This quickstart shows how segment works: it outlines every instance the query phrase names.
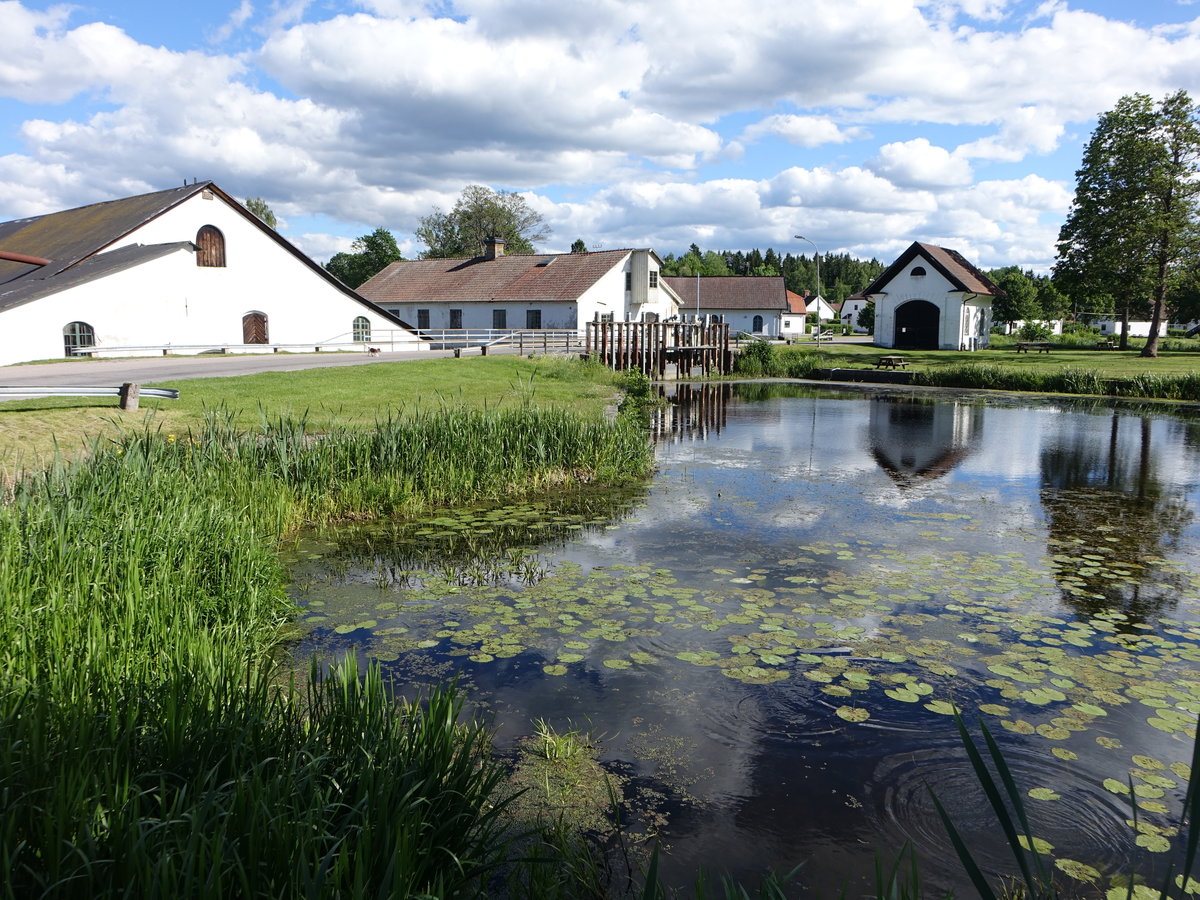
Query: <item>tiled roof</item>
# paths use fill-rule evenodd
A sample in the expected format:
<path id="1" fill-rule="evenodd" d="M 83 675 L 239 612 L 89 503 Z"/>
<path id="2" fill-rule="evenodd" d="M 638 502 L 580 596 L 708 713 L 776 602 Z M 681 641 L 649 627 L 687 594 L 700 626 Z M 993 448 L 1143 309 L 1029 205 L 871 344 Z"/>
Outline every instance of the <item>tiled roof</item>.
<path id="1" fill-rule="evenodd" d="M 666 276 L 662 279 L 680 296 L 681 309 L 694 308 L 697 304 L 697 288 L 699 292 L 699 306 L 704 309 L 758 309 L 788 311 L 787 292 L 781 276 L 750 277 L 746 276 Z"/>
<path id="2" fill-rule="evenodd" d="M 792 314 L 797 315 L 803 315 L 807 314 L 806 299 L 804 296 L 788 290 L 787 293 L 788 311 Z"/>
<path id="3" fill-rule="evenodd" d="M 905 269 L 919 255 L 935 267 L 953 285 L 955 290 L 987 295 L 997 295 L 1003 293 L 989 279 L 957 251 L 924 243 L 915 242 L 862 293 L 869 295 L 881 293 L 888 282 Z"/>
<path id="4" fill-rule="evenodd" d="M 546 255 L 514 255 L 495 258 L 402 260 L 393 263 L 359 287 L 358 292 L 377 304 L 495 301 L 575 301 L 605 275 L 623 262 L 631 249 Z"/>

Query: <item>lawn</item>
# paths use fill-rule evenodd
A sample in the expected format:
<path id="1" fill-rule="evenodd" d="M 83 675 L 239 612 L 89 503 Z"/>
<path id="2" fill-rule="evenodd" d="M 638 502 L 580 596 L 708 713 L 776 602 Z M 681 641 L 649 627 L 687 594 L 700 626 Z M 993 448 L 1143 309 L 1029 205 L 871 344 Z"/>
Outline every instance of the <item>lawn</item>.
<path id="1" fill-rule="evenodd" d="M 70 453 L 89 445 L 94 437 L 115 437 L 123 430 L 146 427 L 181 434 L 201 428 L 208 410 L 223 409 L 233 413 L 233 424 L 248 428 L 283 417 L 305 417 L 317 431 L 334 425 L 370 427 L 381 417 L 449 406 L 509 407 L 531 402 L 541 405 L 566 406 L 600 416 L 617 393 L 615 376 L 607 370 L 568 359 L 504 356 L 424 360 L 158 383 L 152 386 L 178 388 L 179 400 L 143 399 L 138 412 L 122 412 L 113 398 L 52 398 L 0 402 L 0 469 L 9 470 L 43 459 L 57 448 Z"/>
<path id="2" fill-rule="evenodd" d="M 1179 375 L 1200 371 L 1200 352 L 1162 352 L 1156 359 L 1142 358 L 1139 350 L 1055 349 L 1047 353 L 1018 353 L 1013 349 L 992 349 L 969 352 L 951 351 L 896 351 L 865 344 L 830 344 L 821 346 L 819 350 L 812 343 L 790 347 L 797 352 L 819 353 L 827 367 L 852 368 L 874 368 L 877 358 L 883 354 L 904 356 L 909 362 L 909 371 L 944 368 L 967 363 L 993 365 L 1021 371 L 1055 371 L 1070 367 L 1097 372 L 1107 378 L 1118 378 L 1144 374 Z"/>

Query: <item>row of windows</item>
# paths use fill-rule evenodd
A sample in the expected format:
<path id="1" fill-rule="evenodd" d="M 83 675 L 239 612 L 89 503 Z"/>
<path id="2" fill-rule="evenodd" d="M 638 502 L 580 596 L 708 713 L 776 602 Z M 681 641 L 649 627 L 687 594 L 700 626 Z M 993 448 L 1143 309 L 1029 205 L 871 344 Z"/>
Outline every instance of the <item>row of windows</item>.
<path id="1" fill-rule="evenodd" d="M 63 329 L 64 347 L 64 355 L 68 357 L 75 355 L 75 351 L 81 350 L 95 346 L 95 330 L 89 323 L 78 321 L 68 323 Z M 254 311 L 245 315 L 242 320 L 244 344 L 269 344 L 268 318 L 265 313 Z M 371 338 L 371 323 L 365 316 L 358 316 L 352 322 L 352 339 L 356 342 L 369 342 Z"/>
<path id="2" fill-rule="evenodd" d="M 526 309 L 525 314 L 525 329 L 542 329 L 542 311 L 538 309 Z M 506 309 L 497 308 L 492 310 L 492 330 L 503 330 L 509 328 Z M 448 329 L 463 329 L 463 309 L 450 307 Z M 430 309 L 417 309 L 417 330 L 429 330 L 431 326 Z"/>

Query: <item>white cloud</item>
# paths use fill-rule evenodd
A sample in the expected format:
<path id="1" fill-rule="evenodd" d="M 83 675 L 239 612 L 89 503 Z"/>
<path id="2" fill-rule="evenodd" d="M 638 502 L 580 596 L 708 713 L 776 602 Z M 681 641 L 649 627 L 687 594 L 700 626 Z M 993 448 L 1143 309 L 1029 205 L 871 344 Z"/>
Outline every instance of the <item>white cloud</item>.
<path id="1" fill-rule="evenodd" d="M 747 127 L 742 133 L 740 140 L 747 143 L 753 142 L 768 136 L 778 137 L 792 144 L 805 147 L 816 147 L 826 144 L 838 144 L 866 137 L 866 130 L 858 127 L 842 128 L 828 116 L 804 116 L 779 114 L 767 117 Z"/>
<path id="2" fill-rule="evenodd" d="M 919 189 L 940 188 L 971 183 L 972 171 L 968 161 L 932 144 L 926 138 L 918 138 L 910 141 L 890 143 L 882 146 L 877 156 L 867 164 L 869 169 L 898 187 Z"/>

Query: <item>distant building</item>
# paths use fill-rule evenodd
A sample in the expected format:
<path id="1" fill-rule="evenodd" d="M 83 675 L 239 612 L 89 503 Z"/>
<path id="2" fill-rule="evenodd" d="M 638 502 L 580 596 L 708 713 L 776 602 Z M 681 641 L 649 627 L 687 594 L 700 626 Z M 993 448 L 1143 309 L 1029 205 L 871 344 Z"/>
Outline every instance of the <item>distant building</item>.
<path id="1" fill-rule="evenodd" d="M 1119 337 L 1122 331 L 1122 324 L 1120 320 L 1114 319 L 1095 320 L 1092 325 L 1098 328 L 1101 335 L 1107 337 Z M 1132 337 L 1146 337 L 1150 336 L 1151 323 L 1147 321 L 1130 321 L 1128 334 Z M 1166 336 L 1168 328 L 1168 322 L 1161 322 L 1159 332 L 1160 337 Z"/>
<path id="2" fill-rule="evenodd" d="M 862 293 L 875 302 L 875 345 L 883 347 L 901 349 L 953 349 L 972 350 L 988 347 L 993 299 L 1000 291 L 987 277 L 955 250 L 915 242 Z"/>
<path id="3" fill-rule="evenodd" d="M 788 310 L 783 316 L 781 327 L 781 336 L 789 340 L 801 337 L 806 333 L 806 321 L 807 307 L 804 295 L 787 290 Z"/>
<path id="4" fill-rule="evenodd" d="M 868 329 L 858 326 L 858 317 L 860 312 L 869 305 L 870 301 L 864 293 L 859 292 L 850 295 L 843 301 L 838 310 L 838 318 L 843 326 L 851 328 L 853 333 L 862 334 L 868 333 Z"/>
<path id="5" fill-rule="evenodd" d="M 428 259 L 395 261 L 358 288 L 361 294 L 397 316 L 414 323 L 419 332 L 450 329 L 485 330 L 563 329 L 580 331 L 588 321 L 662 321 L 679 313 L 679 298 L 660 276 L 661 259 L 650 249 L 631 249 L 546 255 L 505 255 L 503 241 L 490 241 L 483 256 L 466 259 Z"/>
<path id="6" fill-rule="evenodd" d="M 694 315 L 698 311 L 701 316 L 717 318 L 730 326 L 731 330 L 769 337 L 780 337 L 783 317 L 789 310 L 786 290 L 782 276 L 665 276 L 664 280 L 680 298 L 680 314 L 686 317 Z"/>

